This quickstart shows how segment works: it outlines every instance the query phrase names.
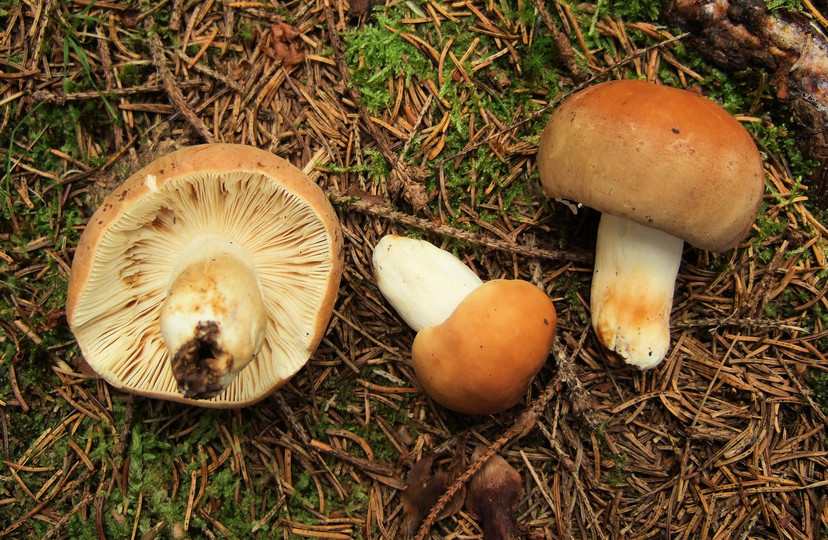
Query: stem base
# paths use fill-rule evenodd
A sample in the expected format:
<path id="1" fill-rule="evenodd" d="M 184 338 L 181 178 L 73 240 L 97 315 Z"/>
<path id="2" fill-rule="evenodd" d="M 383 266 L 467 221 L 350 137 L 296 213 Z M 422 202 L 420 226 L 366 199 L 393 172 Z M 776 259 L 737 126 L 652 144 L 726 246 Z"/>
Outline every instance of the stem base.
<path id="1" fill-rule="evenodd" d="M 600 341 L 605 347 L 621 356 L 626 363 L 642 369 L 651 369 L 661 362 L 669 349 L 670 335 L 669 322 L 676 277 L 680 265 L 683 241 L 670 235 L 609 214 L 603 214 L 599 226 L 591 296 L 592 324 Z"/>

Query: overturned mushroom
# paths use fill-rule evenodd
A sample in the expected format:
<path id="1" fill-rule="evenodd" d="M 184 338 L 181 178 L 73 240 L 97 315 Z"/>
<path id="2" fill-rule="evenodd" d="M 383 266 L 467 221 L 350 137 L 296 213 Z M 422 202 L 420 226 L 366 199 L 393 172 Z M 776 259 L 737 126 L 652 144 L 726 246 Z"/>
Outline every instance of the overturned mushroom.
<path id="1" fill-rule="evenodd" d="M 425 241 L 389 235 L 379 241 L 373 253 L 374 272 L 379 289 L 404 320 L 418 333 L 412 347 L 412 362 L 419 385 L 435 401 L 454 411 L 470 414 L 490 414 L 505 410 L 517 404 L 525 393 L 532 379 L 544 364 L 552 347 L 557 321 L 554 305 L 544 292 L 530 283 L 522 280 L 495 280 L 484 283 L 457 258 Z"/>
<path id="2" fill-rule="evenodd" d="M 651 369 L 661 362 L 670 346 L 669 323 L 674 288 L 684 240 L 697 247 L 717 252 L 734 247 L 755 222 L 764 189 L 763 162 L 752 140 L 741 124 L 714 102 L 694 93 L 641 81 L 614 81 L 593 86 L 572 96 L 554 111 L 541 137 L 537 167 L 547 196 L 573 200 L 602 212 L 597 241 L 591 299 L 592 324 L 601 343 L 638 369 Z"/>
<path id="3" fill-rule="evenodd" d="M 342 236 L 336 217 L 324 193 L 297 168 L 268 152 L 244 145 L 214 144 L 186 148 L 160 158 L 138 172 L 108 196 L 90 220 L 75 253 L 67 297 L 67 319 L 87 361 L 97 373 L 118 388 L 145 395 L 213 407 L 243 406 L 260 400 L 289 379 L 305 363 L 318 344 L 332 312 L 342 269 Z"/>

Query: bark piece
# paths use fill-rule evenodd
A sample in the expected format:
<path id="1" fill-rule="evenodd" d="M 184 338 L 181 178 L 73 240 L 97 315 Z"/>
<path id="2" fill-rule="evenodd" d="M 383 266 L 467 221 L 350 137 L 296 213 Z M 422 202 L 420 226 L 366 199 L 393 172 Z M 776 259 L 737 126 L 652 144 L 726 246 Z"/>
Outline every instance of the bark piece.
<path id="1" fill-rule="evenodd" d="M 689 44 L 722 69 L 733 71 L 743 70 L 749 67 L 760 67 L 768 70 L 778 99 L 786 103 L 798 124 L 797 140 L 804 155 L 821 163 L 810 178 L 816 198 L 824 201 L 828 196 L 828 82 L 828 40 L 811 26 L 810 21 L 801 14 L 781 10 L 769 12 L 765 3 L 758 0 L 718 0 L 713 2 L 697 0 L 674 0 L 667 13 L 668 21 L 690 32 Z"/>

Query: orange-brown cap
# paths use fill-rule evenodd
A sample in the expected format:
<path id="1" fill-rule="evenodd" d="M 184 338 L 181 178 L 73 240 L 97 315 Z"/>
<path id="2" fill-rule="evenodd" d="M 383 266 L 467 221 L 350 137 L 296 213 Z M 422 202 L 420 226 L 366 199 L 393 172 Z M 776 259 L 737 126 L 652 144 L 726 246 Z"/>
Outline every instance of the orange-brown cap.
<path id="1" fill-rule="evenodd" d="M 635 80 L 622 80 L 596 85 L 573 95 L 553 112 L 541 138 L 538 154 L 539 173 L 547 197 L 573 200 L 600 211 L 622 217 L 680 238 L 699 248 L 717 251 L 731 248 L 745 235 L 755 220 L 764 190 L 764 174 L 761 158 L 750 136 L 737 120 L 711 100 L 692 92 Z"/>
<path id="2" fill-rule="evenodd" d="M 231 144 L 212 144 L 189 147 L 163 156 L 139 171 L 108 196 L 89 221 L 75 253 L 69 284 L 66 309 L 68 321 L 88 364 L 115 387 L 143 395 L 213 407 L 239 407 L 260 400 L 289 379 L 305 363 L 320 341 L 333 309 L 342 270 L 342 235 L 336 215 L 323 191 L 295 167 L 279 157 L 253 147 Z M 179 393 L 159 325 L 160 313 L 180 256 L 204 237 L 225 241 L 244 254 L 245 263 L 251 266 L 264 303 L 266 322 L 261 349 L 224 391 L 209 399 L 189 399 Z"/>
<path id="3" fill-rule="evenodd" d="M 545 293 L 529 282 L 518 280 L 494 280 L 485 283 L 470 293 L 443 324 L 426 328 L 418 333 L 412 346 L 412 361 L 418 381 L 425 392 L 438 403 L 455 411 L 468 414 L 489 414 L 503 411 L 517 404 L 525 393 L 532 379 L 546 361 L 553 344 L 557 322 L 554 305 Z"/>

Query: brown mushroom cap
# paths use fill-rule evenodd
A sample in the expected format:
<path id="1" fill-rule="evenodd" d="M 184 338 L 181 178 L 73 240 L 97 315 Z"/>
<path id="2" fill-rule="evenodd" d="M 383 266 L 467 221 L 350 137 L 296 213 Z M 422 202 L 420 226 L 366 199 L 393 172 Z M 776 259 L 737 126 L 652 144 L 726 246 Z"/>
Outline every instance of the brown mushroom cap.
<path id="1" fill-rule="evenodd" d="M 517 404 L 525 393 L 532 379 L 546 361 L 553 344 L 557 322 L 554 305 L 544 292 L 529 282 L 518 280 L 494 280 L 485 283 L 470 293 L 443 324 L 421 330 L 415 338 L 412 349 L 412 362 L 419 384 L 430 397 L 447 408 L 466 414 L 489 414 L 503 411 Z"/>
<path id="2" fill-rule="evenodd" d="M 66 316 L 89 365 L 114 386 L 139 394 L 211 407 L 239 407 L 262 399 L 284 383 L 303 366 L 320 341 L 333 309 L 342 270 L 342 236 L 336 215 L 323 191 L 297 168 L 271 153 L 245 145 L 213 144 L 185 148 L 162 157 L 134 174 L 106 198 L 88 223 L 75 253 L 67 296 Z M 241 247 L 255 270 L 268 318 L 262 349 L 225 390 L 209 400 L 185 399 L 177 390 L 159 325 L 159 314 L 177 258 L 193 240 L 204 235 L 225 238 Z"/>
<path id="3" fill-rule="evenodd" d="M 761 158 L 750 136 L 737 120 L 711 100 L 692 92 L 635 80 L 623 80 L 599 84 L 575 94 L 553 112 L 541 138 L 538 154 L 539 173 L 546 193 L 550 198 L 570 199 L 602 212 L 613 214 L 662 231 L 682 239 L 697 247 L 714 251 L 729 249 L 741 240 L 755 221 L 764 190 L 764 174 Z"/>

